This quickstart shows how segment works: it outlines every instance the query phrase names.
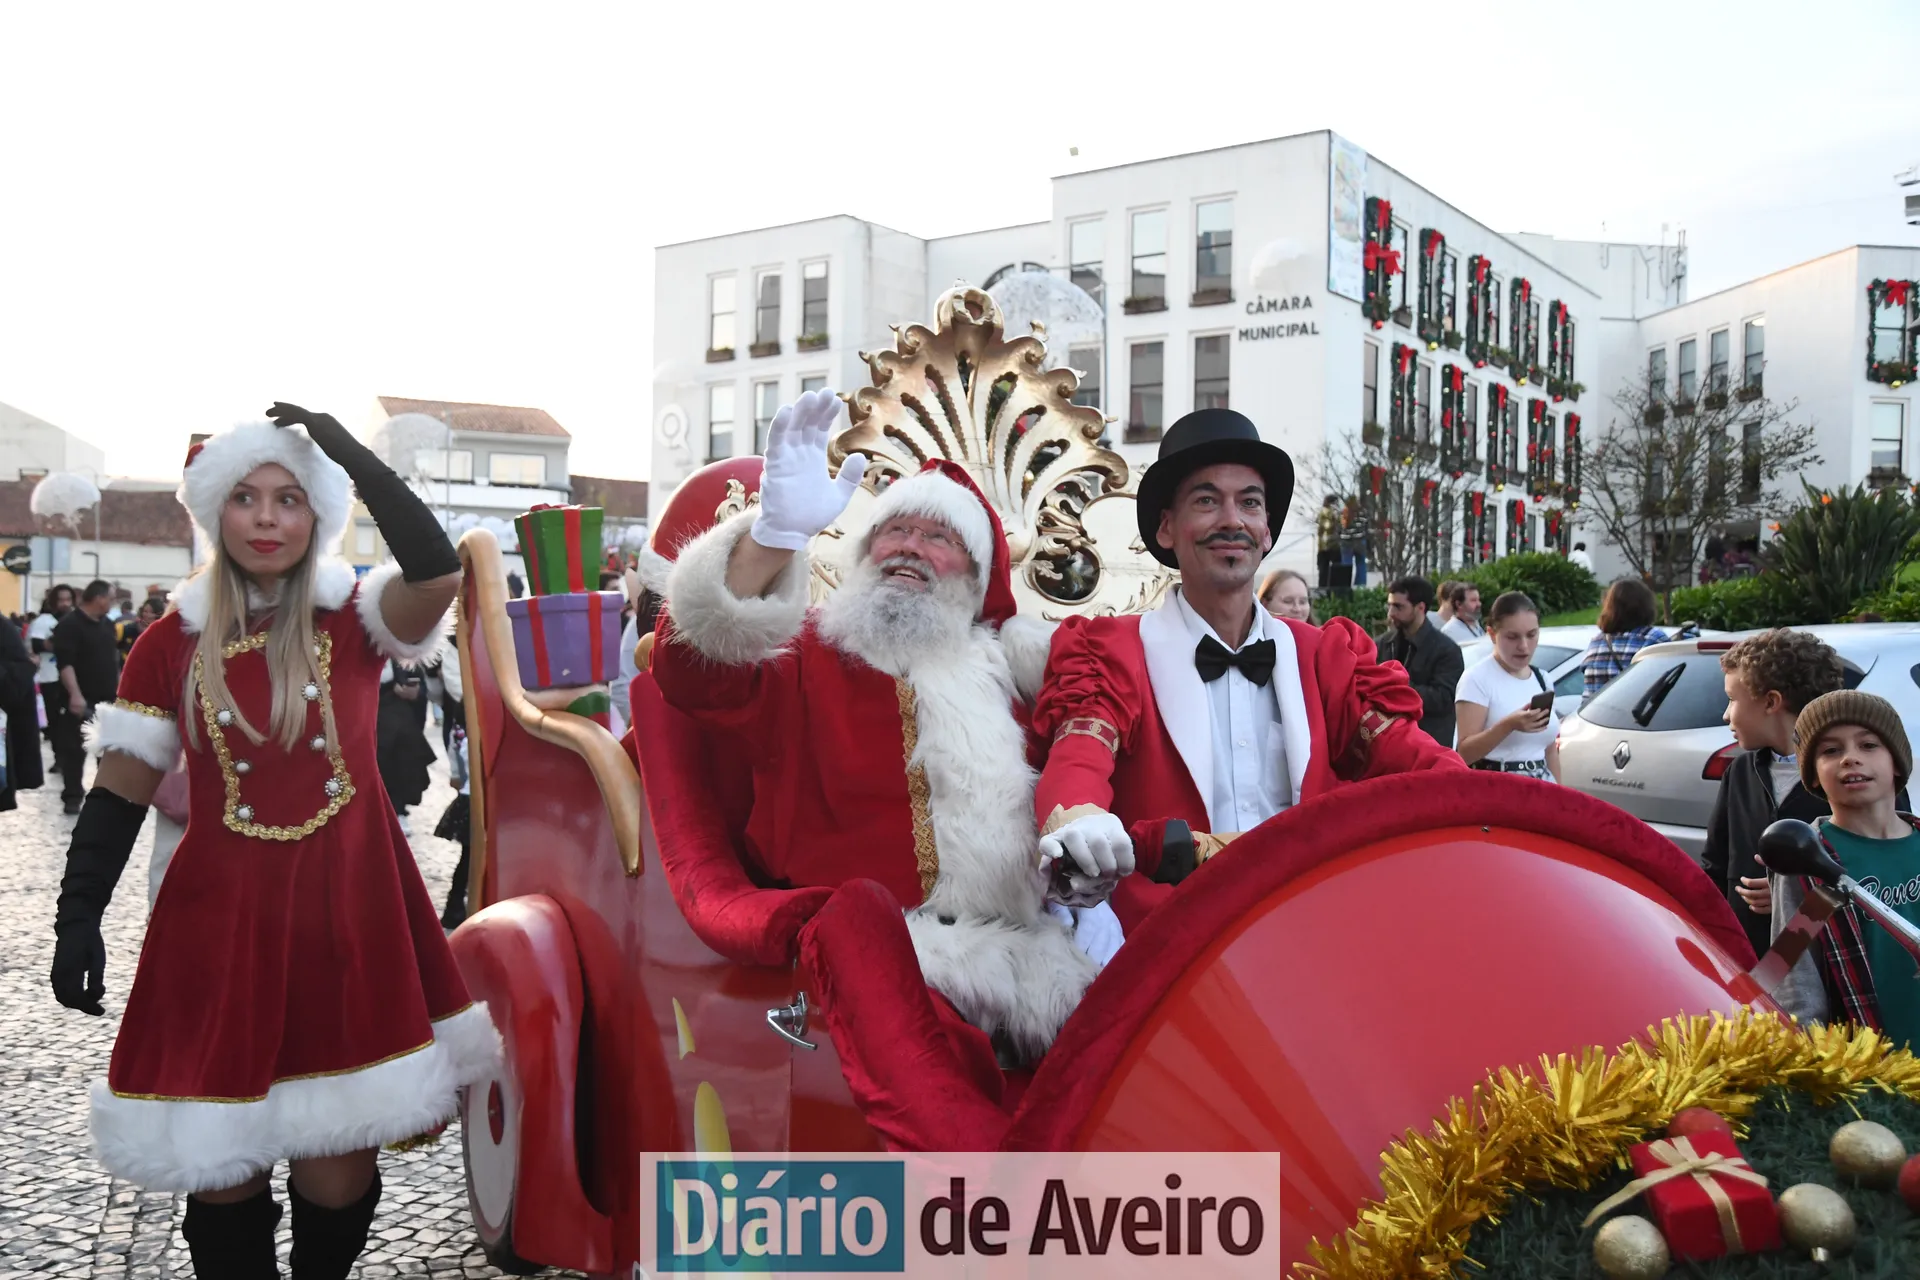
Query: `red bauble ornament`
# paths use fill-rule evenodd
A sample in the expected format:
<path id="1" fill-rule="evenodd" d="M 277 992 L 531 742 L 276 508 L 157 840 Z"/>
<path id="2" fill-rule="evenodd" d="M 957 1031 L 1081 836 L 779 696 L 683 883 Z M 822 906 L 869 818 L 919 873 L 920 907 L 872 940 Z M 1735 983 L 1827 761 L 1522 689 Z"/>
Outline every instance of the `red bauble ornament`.
<path id="1" fill-rule="evenodd" d="M 1733 1132 L 1731 1125 L 1724 1117 L 1704 1107 L 1693 1107 L 1679 1112 L 1668 1126 L 1667 1133 L 1669 1137 L 1683 1137 L 1703 1133 L 1719 1133 L 1731 1136 Z"/>
<path id="2" fill-rule="evenodd" d="M 1898 1177 L 1897 1190 L 1903 1200 L 1912 1211 L 1920 1212 L 1920 1154 L 1909 1158 L 1903 1166 Z"/>

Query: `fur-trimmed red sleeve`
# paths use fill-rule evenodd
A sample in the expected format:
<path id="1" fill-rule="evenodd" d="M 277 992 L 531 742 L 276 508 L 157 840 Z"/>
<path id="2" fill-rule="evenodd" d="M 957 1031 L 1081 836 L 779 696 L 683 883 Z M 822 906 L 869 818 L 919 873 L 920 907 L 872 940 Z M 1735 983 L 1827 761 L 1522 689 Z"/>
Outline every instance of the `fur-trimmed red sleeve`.
<path id="1" fill-rule="evenodd" d="M 1110 810 L 1113 803 L 1112 776 L 1118 751 L 1132 747 L 1140 702 L 1136 664 L 1121 660 L 1117 641 L 1125 634 L 1118 619 L 1067 618 L 1054 633 L 1044 681 L 1034 704 L 1033 730 L 1048 746 L 1047 760 L 1036 789 L 1036 812 L 1043 825 L 1055 808 L 1091 804 Z"/>
<path id="2" fill-rule="evenodd" d="M 1419 728 L 1424 706 L 1399 663 L 1378 663 L 1376 642 L 1350 619 L 1333 618 L 1323 627 L 1315 657 L 1315 674 L 1323 704 L 1330 756 L 1337 775 L 1348 781 L 1425 769 L 1465 769 L 1464 763 L 1452 749 L 1441 745 Z"/>

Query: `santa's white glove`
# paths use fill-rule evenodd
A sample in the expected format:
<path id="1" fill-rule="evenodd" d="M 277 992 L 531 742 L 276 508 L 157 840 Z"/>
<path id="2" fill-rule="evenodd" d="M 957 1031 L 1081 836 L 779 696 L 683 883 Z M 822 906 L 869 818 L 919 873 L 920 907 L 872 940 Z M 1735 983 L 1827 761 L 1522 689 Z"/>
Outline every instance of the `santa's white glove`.
<path id="1" fill-rule="evenodd" d="M 831 389 L 805 393 L 794 403 L 780 409 L 770 426 L 760 491 L 759 513 L 750 530 L 751 538 L 764 547 L 797 552 L 843 513 L 863 477 L 867 459 L 861 454 L 848 455 L 836 476 L 827 473 L 827 440 L 841 406 Z"/>
<path id="2" fill-rule="evenodd" d="M 1076 818 L 1041 838 L 1039 846 L 1043 864 L 1050 869 L 1064 857 L 1068 873 L 1064 893 L 1060 887 L 1060 876 L 1053 875 L 1054 890 L 1049 897 L 1070 906 L 1091 906 L 1106 901 L 1121 878 L 1135 870 L 1135 857 L 1131 838 L 1118 816 L 1102 811 Z"/>

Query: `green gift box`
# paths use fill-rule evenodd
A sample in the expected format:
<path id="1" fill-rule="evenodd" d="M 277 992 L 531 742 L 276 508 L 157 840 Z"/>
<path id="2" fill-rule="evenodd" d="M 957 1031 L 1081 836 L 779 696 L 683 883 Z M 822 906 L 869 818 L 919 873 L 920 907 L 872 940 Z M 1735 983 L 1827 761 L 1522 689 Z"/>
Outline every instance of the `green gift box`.
<path id="1" fill-rule="evenodd" d="M 540 504 L 514 519 L 521 554 L 527 566 L 529 594 L 539 596 L 597 589 L 604 513 L 603 508 Z"/>

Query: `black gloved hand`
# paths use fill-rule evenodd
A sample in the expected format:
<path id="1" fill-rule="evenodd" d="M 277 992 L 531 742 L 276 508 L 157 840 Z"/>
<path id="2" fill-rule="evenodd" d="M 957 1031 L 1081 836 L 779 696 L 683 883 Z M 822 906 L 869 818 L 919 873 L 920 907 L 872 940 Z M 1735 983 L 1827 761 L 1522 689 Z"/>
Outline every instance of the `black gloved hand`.
<path id="1" fill-rule="evenodd" d="M 346 472 L 408 582 L 418 582 L 460 573 L 460 563 L 452 544 L 436 516 L 403 479 L 331 416 L 282 402 L 275 402 L 266 414 L 278 427 L 303 426 L 316 446 Z"/>
<path id="2" fill-rule="evenodd" d="M 105 949 L 97 919 L 75 919 L 56 924 L 56 942 L 50 978 L 54 994 L 61 1005 L 94 1016 L 103 1015 Z"/>

